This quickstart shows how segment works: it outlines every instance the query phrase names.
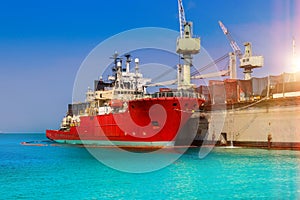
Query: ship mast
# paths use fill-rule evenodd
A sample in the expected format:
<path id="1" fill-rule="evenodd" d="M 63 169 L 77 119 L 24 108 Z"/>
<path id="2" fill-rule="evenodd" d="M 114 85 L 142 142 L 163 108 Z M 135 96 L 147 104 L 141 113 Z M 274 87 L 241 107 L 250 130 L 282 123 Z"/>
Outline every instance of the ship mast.
<path id="1" fill-rule="evenodd" d="M 294 70 L 296 71 L 297 67 L 296 56 L 296 44 L 295 39 L 293 36 L 292 45 L 292 55 L 293 67 L 292 65 L 293 69 Z"/>
<path id="2" fill-rule="evenodd" d="M 293 56 L 295 59 L 296 52 L 295 51 L 296 47 L 295 38 L 293 36 L 293 44 L 292 42 L 293 46 Z"/>

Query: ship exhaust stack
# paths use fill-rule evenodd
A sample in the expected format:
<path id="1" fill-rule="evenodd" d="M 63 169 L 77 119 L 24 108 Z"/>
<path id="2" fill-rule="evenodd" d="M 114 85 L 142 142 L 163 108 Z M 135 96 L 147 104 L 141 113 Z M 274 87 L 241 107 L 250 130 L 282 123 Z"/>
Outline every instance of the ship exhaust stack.
<path id="1" fill-rule="evenodd" d="M 127 54 L 125 55 L 126 59 L 126 73 L 129 73 L 130 71 L 130 64 L 132 60 L 131 61 L 131 57 L 130 54 Z"/>

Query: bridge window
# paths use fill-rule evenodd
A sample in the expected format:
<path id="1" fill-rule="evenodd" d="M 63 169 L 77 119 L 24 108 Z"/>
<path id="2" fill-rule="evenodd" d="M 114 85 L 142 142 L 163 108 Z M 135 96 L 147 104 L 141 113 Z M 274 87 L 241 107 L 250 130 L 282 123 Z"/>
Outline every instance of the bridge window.
<path id="1" fill-rule="evenodd" d="M 151 122 L 153 126 L 159 126 L 159 123 L 157 121 L 153 121 Z"/>

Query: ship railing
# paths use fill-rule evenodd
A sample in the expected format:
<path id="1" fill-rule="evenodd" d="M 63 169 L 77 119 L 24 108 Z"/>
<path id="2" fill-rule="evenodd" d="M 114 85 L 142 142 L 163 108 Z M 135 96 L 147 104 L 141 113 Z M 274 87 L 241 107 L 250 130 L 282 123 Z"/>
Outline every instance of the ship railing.
<path id="1" fill-rule="evenodd" d="M 161 92 L 152 94 L 151 95 L 152 98 L 167 97 L 182 97 L 195 98 L 199 98 L 199 94 L 191 92 Z"/>

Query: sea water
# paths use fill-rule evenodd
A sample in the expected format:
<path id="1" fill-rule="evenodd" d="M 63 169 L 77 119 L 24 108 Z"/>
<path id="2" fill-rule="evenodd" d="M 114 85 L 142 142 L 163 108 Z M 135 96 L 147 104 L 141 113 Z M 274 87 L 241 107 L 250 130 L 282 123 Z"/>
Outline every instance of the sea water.
<path id="1" fill-rule="evenodd" d="M 37 141 L 46 140 L 44 134 L 0 134 L 0 199 L 300 199 L 300 176 L 299 172 L 300 156 L 300 151 L 254 149 L 240 148 L 229 149 L 215 148 L 203 159 L 199 159 L 199 148 L 191 148 L 176 161 L 166 167 L 154 172 L 138 174 L 122 172 L 108 167 L 97 160 L 84 148 L 64 145 L 60 146 L 24 146 L 19 143 L 26 141 Z"/>

